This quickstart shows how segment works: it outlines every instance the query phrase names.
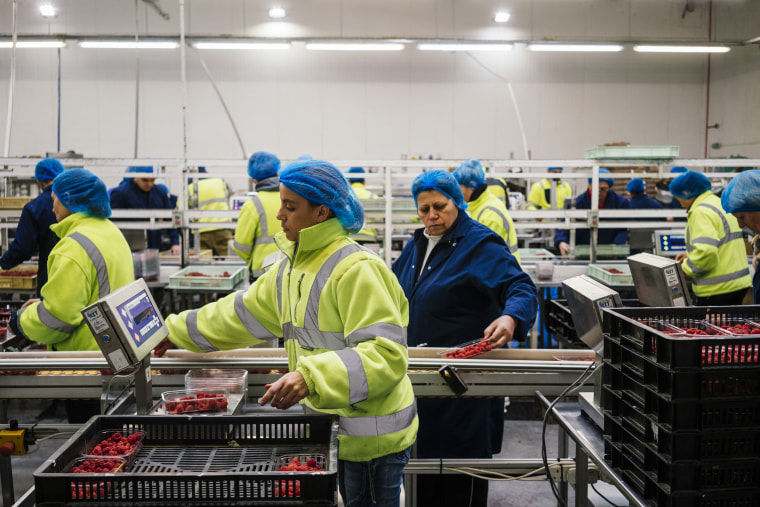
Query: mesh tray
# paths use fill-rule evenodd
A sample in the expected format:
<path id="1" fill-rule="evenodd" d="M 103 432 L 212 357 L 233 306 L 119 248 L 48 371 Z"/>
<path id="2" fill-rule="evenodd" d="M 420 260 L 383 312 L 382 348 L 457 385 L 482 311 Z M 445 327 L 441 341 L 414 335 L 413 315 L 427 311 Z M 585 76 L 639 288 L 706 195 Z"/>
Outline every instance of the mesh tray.
<path id="1" fill-rule="evenodd" d="M 34 472 L 37 505 L 93 505 L 92 491 L 98 489 L 97 502 L 106 505 L 246 505 L 299 504 L 335 505 L 336 501 L 337 477 L 337 420 L 329 416 L 230 416 L 217 418 L 153 416 L 100 416 L 92 419 Z M 125 474 L 69 474 L 62 471 L 91 437 L 108 428 L 126 432 L 139 430 L 145 433 L 143 447 Z M 280 456 L 301 454 L 322 455 L 326 458 L 324 472 L 299 472 L 297 489 L 291 473 L 277 471 Z"/>

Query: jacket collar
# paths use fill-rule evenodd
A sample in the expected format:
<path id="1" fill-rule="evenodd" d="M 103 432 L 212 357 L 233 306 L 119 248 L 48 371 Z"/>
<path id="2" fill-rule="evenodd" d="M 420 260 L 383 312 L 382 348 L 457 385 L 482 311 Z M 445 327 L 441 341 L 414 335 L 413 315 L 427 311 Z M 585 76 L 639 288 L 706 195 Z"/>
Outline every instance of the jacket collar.
<path id="1" fill-rule="evenodd" d="M 81 213 L 73 213 L 65 218 L 60 222 L 51 225 L 50 228 L 59 238 L 63 238 L 68 235 L 71 230 L 84 221 L 91 218 Z"/>
<path id="2" fill-rule="evenodd" d="M 279 184 L 280 184 L 278 176 L 273 176 L 261 180 L 256 184 L 255 189 L 257 191 L 266 191 L 279 190 Z"/>
<path id="3" fill-rule="evenodd" d="M 299 232 L 299 237 L 298 242 L 294 242 L 287 239 L 285 232 L 281 231 L 275 235 L 275 241 L 277 245 L 291 260 L 296 252 L 296 247 L 301 251 L 312 251 L 321 249 L 338 239 L 347 237 L 348 233 L 339 222 L 337 218 L 332 218 L 324 222 L 304 229 Z"/>
<path id="4" fill-rule="evenodd" d="M 687 214 L 691 214 L 692 211 L 696 209 L 697 206 L 705 202 L 710 196 L 714 195 L 711 190 L 708 190 L 698 196 L 697 197 L 689 208 Z"/>

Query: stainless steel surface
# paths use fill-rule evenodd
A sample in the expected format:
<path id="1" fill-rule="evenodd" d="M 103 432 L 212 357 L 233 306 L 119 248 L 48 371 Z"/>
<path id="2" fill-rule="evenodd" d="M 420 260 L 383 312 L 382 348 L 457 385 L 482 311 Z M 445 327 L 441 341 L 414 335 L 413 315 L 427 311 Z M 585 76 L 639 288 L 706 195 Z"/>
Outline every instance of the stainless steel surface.
<path id="1" fill-rule="evenodd" d="M 604 426 L 604 417 L 601 408 L 598 403 L 595 402 L 594 397 L 594 393 L 584 392 L 578 394 L 578 400 L 581 411 L 585 414 L 602 430 Z"/>
<path id="2" fill-rule="evenodd" d="M 600 354 L 603 346 L 602 323 L 602 308 L 623 306 L 617 292 L 601 283 L 585 275 L 565 279 L 562 283 L 567 301 L 579 339 L 590 348 Z"/>
<path id="3" fill-rule="evenodd" d="M 628 258 L 631 274 L 633 278 L 637 296 L 643 305 L 654 307 L 676 307 L 691 306 L 691 299 L 689 293 L 689 285 L 679 262 L 674 259 L 654 255 L 646 253 L 639 253 Z"/>

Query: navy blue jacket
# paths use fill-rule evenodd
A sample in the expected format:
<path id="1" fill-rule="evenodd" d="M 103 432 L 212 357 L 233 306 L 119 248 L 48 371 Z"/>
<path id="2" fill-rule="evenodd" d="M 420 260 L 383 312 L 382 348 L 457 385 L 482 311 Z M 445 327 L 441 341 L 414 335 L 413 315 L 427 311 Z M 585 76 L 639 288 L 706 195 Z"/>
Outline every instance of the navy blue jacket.
<path id="1" fill-rule="evenodd" d="M 642 193 L 636 193 L 631 196 L 630 203 L 630 209 L 663 209 L 663 205 L 654 199 L 650 198 L 646 194 Z M 646 221 L 657 220 L 652 217 L 646 218 L 638 218 L 635 220 Z"/>
<path id="2" fill-rule="evenodd" d="M 628 233 L 627 229 L 606 229 L 598 228 L 598 244 L 626 244 L 628 239 Z M 630 203 L 627 199 L 614 191 L 610 190 L 607 195 L 603 209 L 630 209 Z M 587 190 L 577 197 L 575 203 L 577 209 L 591 209 L 591 198 L 590 194 Z M 590 229 L 576 229 L 575 244 L 590 244 Z M 569 243 L 570 230 L 559 229 L 555 231 L 554 243 L 555 247 L 559 249 L 559 243 L 564 242 Z"/>
<path id="3" fill-rule="evenodd" d="M 536 288 L 528 275 L 524 273 L 502 239 L 488 228 L 470 218 L 466 213 L 460 212 L 456 220 L 431 252 L 428 262 L 415 282 L 429 241 L 418 228 L 392 267 L 409 301 L 410 315 L 408 330 L 408 345 L 414 346 L 424 343 L 432 347 L 448 347 L 482 337 L 485 329 L 492 321 L 503 315 L 511 315 L 516 321 L 515 339 L 523 340 L 532 326 L 537 312 Z M 417 440 L 418 457 L 469 458 L 487 458 L 499 450 L 503 433 L 503 400 L 498 408 L 490 399 L 467 398 L 459 399 L 423 399 L 418 400 L 420 427 Z M 492 424 L 498 419 L 498 431 L 488 431 Z"/>
<path id="4" fill-rule="evenodd" d="M 50 230 L 50 225 L 55 224 L 57 220 L 53 212 L 52 191 L 52 185 L 48 185 L 38 196 L 24 206 L 16 230 L 14 240 L 0 260 L 0 268 L 9 269 L 31 258 L 34 253 L 38 251 L 38 275 L 37 296 L 39 297 L 41 288 L 47 281 L 47 260 L 50 252 L 59 240 L 58 236 Z"/>
<path id="5" fill-rule="evenodd" d="M 753 278 L 753 288 L 754 304 L 760 304 L 760 269 L 755 271 Z"/>
<path id="6" fill-rule="evenodd" d="M 121 182 L 118 187 L 112 189 L 110 196 L 111 209 L 175 209 L 168 194 L 157 185 L 154 185 L 149 192 L 145 192 L 138 187 L 134 180 L 130 178 Z M 163 230 L 147 230 L 147 241 L 149 249 L 154 249 L 163 250 L 161 236 Z M 172 245 L 179 244 L 179 232 L 175 229 L 164 229 L 170 236 Z"/>

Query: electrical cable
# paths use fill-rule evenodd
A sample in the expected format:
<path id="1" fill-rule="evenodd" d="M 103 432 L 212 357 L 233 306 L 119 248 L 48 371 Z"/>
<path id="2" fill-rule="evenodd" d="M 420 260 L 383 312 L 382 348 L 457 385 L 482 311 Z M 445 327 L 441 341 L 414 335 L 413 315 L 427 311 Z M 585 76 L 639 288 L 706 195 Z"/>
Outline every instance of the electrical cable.
<path id="1" fill-rule="evenodd" d="M 589 378 L 593 375 L 595 363 L 591 362 L 584 372 L 575 380 L 561 393 L 555 398 L 546 410 L 543 420 L 542 429 L 542 458 L 548 479 L 553 493 L 560 505 L 566 507 L 567 503 L 561 498 L 556 483 L 551 475 L 547 457 L 546 442 L 546 431 L 549 415 L 551 411 L 558 401 L 562 399 L 570 393 L 570 391 L 577 387 L 582 387 Z"/>
<path id="2" fill-rule="evenodd" d="M 105 414 L 110 407 L 108 403 L 111 386 L 114 381 L 117 377 L 123 379 L 128 379 L 130 380 L 124 388 L 116 395 L 115 400 L 117 400 L 132 386 L 137 369 L 136 365 L 130 365 L 114 373 L 114 374 L 108 382 L 106 388 L 105 396 L 100 403 L 100 410 L 101 414 Z M 131 373 L 124 375 L 120 375 L 120 373 L 130 368 L 134 368 Z"/>
<path id="3" fill-rule="evenodd" d="M 614 503 L 606 497 L 596 489 L 593 483 L 590 484 L 590 485 L 594 492 L 607 502 L 613 507 L 621 507 Z"/>

